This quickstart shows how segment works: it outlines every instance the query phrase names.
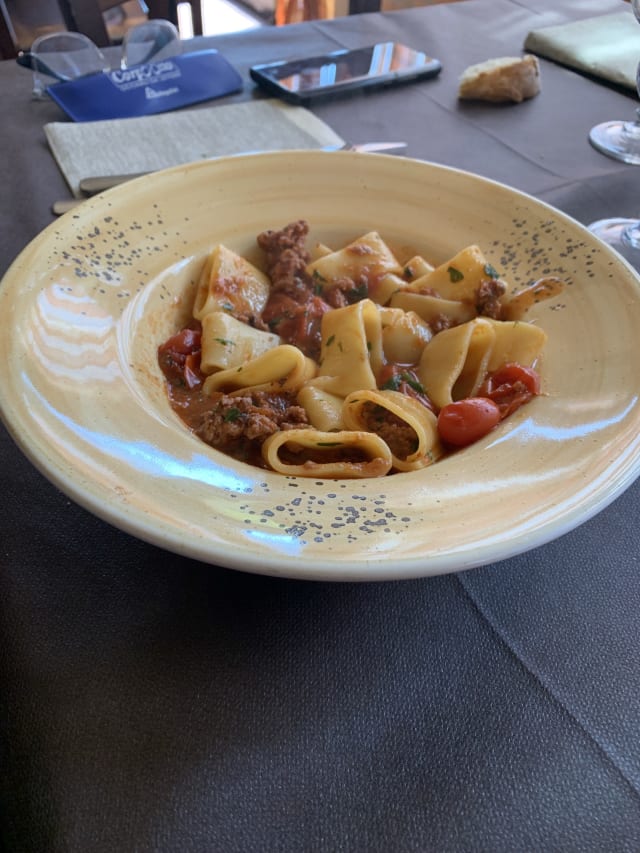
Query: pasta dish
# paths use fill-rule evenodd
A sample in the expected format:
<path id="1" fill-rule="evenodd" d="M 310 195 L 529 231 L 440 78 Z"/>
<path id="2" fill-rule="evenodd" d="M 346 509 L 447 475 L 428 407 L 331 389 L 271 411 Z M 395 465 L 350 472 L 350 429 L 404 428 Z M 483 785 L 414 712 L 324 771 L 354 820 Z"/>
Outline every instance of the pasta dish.
<path id="1" fill-rule="evenodd" d="M 217 245 L 207 257 L 198 282 L 191 323 L 158 347 L 158 360 L 166 380 L 171 406 L 193 432 L 209 445 L 240 460 L 290 476 L 338 479 L 376 477 L 424 468 L 450 452 L 475 442 L 540 392 L 540 379 L 535 367 L 547 339 L 544 330 L 521 319 L 531 304 L 559 293 L 563 283 L 554 278 L 542 278 L 513 296 L 478 246 L 470 245 L 436 268 L 420 255 L 401 262 L 377 232 L 367 233 L 340 249 L 318 244 L 308 250 L 309 224 L 302 220 L 256 237 L 264 258 L 263 270 L 223 245 Z"/>

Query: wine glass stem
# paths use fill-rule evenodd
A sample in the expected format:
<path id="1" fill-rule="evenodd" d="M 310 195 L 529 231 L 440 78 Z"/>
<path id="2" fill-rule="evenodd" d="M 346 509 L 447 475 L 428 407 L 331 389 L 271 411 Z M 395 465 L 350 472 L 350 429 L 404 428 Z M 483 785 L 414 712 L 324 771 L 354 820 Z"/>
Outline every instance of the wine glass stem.
<path id="1" fill-rule="evenodd" d="M 622 240 L 628 245 L 635 249 L 640 249 L 640 220 L 637 220 L 622 231 Z"/>
<path id="2" fill-rule="evenodd" d="M 623 125 L 623 132 L 631 138 L 632 138 L 634 142 L 640 140 L 640 107 L 636 111 L 636 117 L 634 121 L 626 121 Z"/>

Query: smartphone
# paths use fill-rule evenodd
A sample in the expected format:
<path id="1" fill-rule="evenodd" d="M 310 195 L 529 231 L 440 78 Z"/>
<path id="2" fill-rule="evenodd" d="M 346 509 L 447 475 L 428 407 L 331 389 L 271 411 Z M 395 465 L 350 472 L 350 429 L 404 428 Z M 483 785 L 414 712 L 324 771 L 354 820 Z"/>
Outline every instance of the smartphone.
<path id="1" fill-rule="evenodd" d="M 388 85 L 412 80 L 436 77 L 442 67 L 440 61 L 405 45 L 393 42 L 385 42 L 358 49 L 341 49 L 323 55 L 257 65 L 250 68 L 250 74 L 253 80 L 271 94 L 292 103 L 301 104 L 318 98 L 370 87 Z"/>

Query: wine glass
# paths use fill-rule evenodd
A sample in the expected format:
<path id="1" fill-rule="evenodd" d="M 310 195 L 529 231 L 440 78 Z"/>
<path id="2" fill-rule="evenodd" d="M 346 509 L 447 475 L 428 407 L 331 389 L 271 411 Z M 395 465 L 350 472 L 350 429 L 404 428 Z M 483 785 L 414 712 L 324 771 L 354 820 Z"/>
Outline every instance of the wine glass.
<path id="1" fill-rule="evenodd" d="M 617 251 L 640 272 L 640 219 L 608 218 L 591 223 L 587 229 Z"/>
<path id="2" fill-rule="evenodd" d="M 596 149 L 610 157 L 634 165 L 640 165 L 640 109 L 638 109 L 635 121 L 611 121 L 600 124 L 592 128 L 589 135 L 589 140 Z M 607 218 L 594 222 L 588 226 L 589 230 L 617 251 L 636 268 L 640 271 L 640 219 L 620 218 Z M 640 22 L 640 0 L 632 0 L 632 8 L 637 21 Z M 636 78 L 637 91 L 640 97 L 640 63 Z"/>
<path id="3" fill-rule="evenodd" d="M 610 157 L 634 165 L 640 165 L 640 109 L 637 109 L 635 120 L 612 120 L 594 126 L 589 133 L 589 140 L 596 149 Z M 640 0 L 632 0 L 632 8 L 637 21 L 640 22 Z M 640 64 L 636 76 L 637 91 L 640 97 Z"/>

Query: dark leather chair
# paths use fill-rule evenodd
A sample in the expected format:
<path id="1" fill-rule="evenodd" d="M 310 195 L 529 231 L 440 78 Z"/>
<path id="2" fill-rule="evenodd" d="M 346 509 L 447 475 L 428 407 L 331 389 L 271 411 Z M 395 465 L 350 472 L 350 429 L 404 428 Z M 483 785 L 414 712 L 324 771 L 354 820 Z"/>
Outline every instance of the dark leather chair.
<path id="1" fill-rule="evenodd" d="M 14 57 L 16 53 L 17 37 L 4 0 L 0 0 L 0 59 L 6 59 Z"/>
<path id="2" fill-rule="evenodd" d="M 113 0 L 57 0 L 68 28 L 83 33 L 93 40 L 99 46 L 105 46 L 109 44 L 110 40 L 104 19 L 104 13 L 113 7 L 122 4 Z M 145 5 L 148 10 L 148 17 L 166 19 L 177 25 L 178 21 L 177 8 L 177 0 L 146 0 Z M 202 19 L 201 8 L 199 0 L 189 3 L 191 9 L 194 35 L 202 35 Z"/>
<path id="3" fill-rule="evenodd" d="M 1 58 L 5 59 L 14 58 L 20 49 L 28 49 L 35 37 L 66 28 L 57 0 L 4 0 L 0 0 L 0 48 Z"/>
<path id="4" fill-rule="evenodd" d="M 112 43 L 105 19 L 104 13 L 117 6 L 122 4 L 116 0 L 58 0 L 58 4 L 66 25 L 67 29 L 85 34 L 99 47 L 105 47 Z"/>

